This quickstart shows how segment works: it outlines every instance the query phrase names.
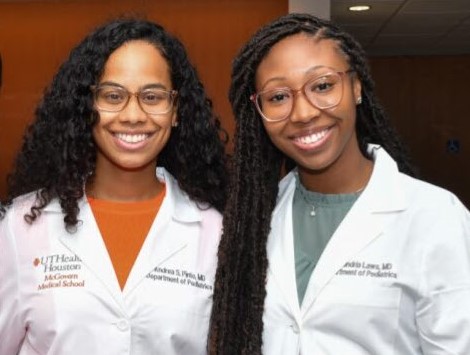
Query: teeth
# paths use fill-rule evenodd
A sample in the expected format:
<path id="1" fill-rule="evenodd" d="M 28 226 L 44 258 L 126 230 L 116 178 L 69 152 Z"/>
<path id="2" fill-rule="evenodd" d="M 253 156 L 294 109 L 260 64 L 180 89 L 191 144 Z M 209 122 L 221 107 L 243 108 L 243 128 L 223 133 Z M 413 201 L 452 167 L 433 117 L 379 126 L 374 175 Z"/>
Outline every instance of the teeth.
<path id="1" fill-rule="evenodd" d="M 147 134 L 130 134 L 116 133 L 115 135 L 118 139 L 123 141 L 127 143 L 137 143 L 142 141 L 148 138 L 149 135 Z"/>
<path id="2" fill-rule="evenodd" d="M 311 144 L 316 142 L 320 140 L 327 134 L 328 130 L 327 129 L 320 132 L 314 133 L 308 136 L 299 137 L 294 140 L 298 142 L 299 142 L 303 144 Z"/>

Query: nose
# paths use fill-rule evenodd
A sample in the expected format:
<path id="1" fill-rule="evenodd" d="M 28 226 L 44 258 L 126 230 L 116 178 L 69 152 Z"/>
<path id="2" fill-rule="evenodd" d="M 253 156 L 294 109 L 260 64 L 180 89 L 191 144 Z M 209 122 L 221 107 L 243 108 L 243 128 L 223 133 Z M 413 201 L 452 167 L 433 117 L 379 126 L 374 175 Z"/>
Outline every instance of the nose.
<path id="1" fill-rule="evenodd" d="M 309 101 L 303 92 L 300 90 L 295 93 L 292 105 L 293 105 L 289 120 L 290 119 L 293 122 L 306 123 L 319 116 L 321 111 Z"/>
<path id="2" fill-rule="evenodd" d="M 122 122 L 126 122 L 134 124 L 137 123 L 147 121 L 148 115 L 144 112 L 139 103 L 136 95 L 131 95 L 127 104 L 124 108 L 120 113 L 120 119 Z"/>

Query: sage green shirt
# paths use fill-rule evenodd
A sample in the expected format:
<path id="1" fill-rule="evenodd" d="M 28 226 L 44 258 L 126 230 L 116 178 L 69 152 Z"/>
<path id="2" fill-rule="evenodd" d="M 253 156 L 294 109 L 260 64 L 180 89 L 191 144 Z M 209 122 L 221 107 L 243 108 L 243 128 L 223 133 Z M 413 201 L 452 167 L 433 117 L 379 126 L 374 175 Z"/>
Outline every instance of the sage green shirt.
<path id="1" fill-rule="evenodd" d="M 293 222 L 294 244 L 295 263 L 297 287 L 299 304 L 301 305 L 309 282 L 310 277 L 324 249 L 337 228 L 359 196 L 360 192 L 349 194 L 323 194 L 307 190 L 300 182 L 297 175 L 296 188 L 293 199 Z"/>

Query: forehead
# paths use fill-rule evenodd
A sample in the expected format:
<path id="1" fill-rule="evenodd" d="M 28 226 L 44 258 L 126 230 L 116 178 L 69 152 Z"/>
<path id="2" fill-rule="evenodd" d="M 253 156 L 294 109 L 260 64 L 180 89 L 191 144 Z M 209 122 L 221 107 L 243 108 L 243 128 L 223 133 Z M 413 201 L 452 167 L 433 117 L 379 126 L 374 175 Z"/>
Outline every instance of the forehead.
<path id="1" fill-rule="evenodd" d="M 301 80 L 305 77 L 310 75 L 314 70 L 326 67 L 341 71 L 347 70 L 349 66 L 346 55 L 340 50 L 338 45 L 334 40 L 328 39 L 319 39 L 313 36 L 301 33 L 284 38 L 273 46 L 257 68 L 256 75 L 256 86 L 258 90 L 268 81 L 291 81 Z"/>
<path id="2" fill-rule="evenodd" d="M 164 80 L 169 79 L 169 66 L 166 60 L 158 49 L 153 44 L 140 40 L 136 40 L 125 43 L 114 51 L 109 57 L 105 64 L 103 74 L 101 80 L 113 80 L 124 83 L 130 81 L 144 81 L 157 79 Z"/>

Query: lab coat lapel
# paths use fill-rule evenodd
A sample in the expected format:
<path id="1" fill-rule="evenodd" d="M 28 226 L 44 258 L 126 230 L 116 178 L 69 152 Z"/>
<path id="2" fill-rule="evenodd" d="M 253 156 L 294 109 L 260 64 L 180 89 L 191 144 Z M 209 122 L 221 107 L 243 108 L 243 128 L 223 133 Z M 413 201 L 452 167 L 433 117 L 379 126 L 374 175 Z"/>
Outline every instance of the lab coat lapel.
<path id="1" fill-rule="evenodd" d="M 82 200 L 80 203 L 80 218 L 83 222 L 79 225 L 76 233 L 65 233 L 60 236 L 60 240 L 63 245 L 80 258 L 86 268 L 88 268 L 102 283 L 118 304 L 123 308 L 122 296 L 120 288 L 112 263 L 90 207 L 86 201 Z"/>
<path id="2" fill-rule="evenodd" d="M 132 268 L 123 291 L 125 295 L 131 293 L 138 285 L 155 267 L 163 265 L 169 260 L 176 256 L 188 246 L 189 238 L 195 236 L 187 230 L 192 224 L 200 222 L 201 216 L 199 211 L 196 206 L 185 193 L 180 190 L 175 179 L 167 172 L 159 167 L 158 171 L 161 179 L 166 185 L 166 195 L 155 220 Z"/>
<path id="3" fill-rule="evenodd" d="M 293 240 L 292 211 L 292 202 L 295 185 L 294 177 L 290 173 L 281 183 L 278 203 L 272 215 L 271 230 L 267 245 L 267 249 L 269 264 L 269 269 L 279 292 L 281 292 L 286 303 L 290 310 L 297 320 L 300 316 L 297 292 Z"/>
<path id="4" fill-rule="evenodd" d="M 379 237 L 389 223 L 395 219 L 400 211 L 406 208 L 405 196 L 400 185 L 400 177 L 396 164 L 382 148 L 376 154 L 373 173 L 366 188 L 346 216 L 334 234 L 323 252 L 310 280 L 302 306 L 302 313 L 307 311 L 319 294 L 327 284 L 342 267 L 357 254 L 371 243 L 375 238 Z"/>

